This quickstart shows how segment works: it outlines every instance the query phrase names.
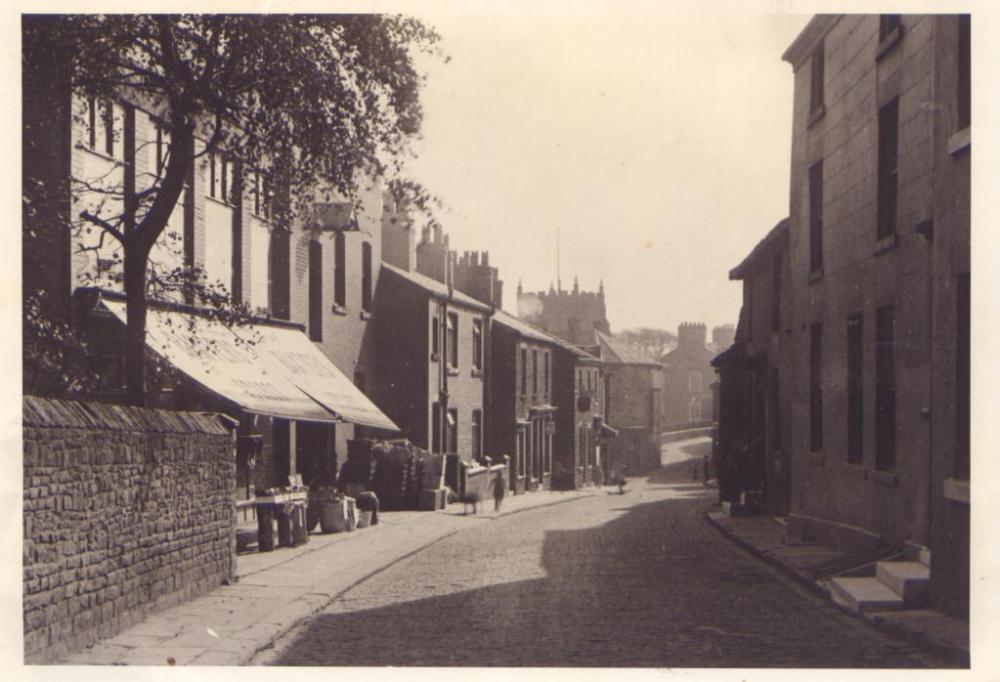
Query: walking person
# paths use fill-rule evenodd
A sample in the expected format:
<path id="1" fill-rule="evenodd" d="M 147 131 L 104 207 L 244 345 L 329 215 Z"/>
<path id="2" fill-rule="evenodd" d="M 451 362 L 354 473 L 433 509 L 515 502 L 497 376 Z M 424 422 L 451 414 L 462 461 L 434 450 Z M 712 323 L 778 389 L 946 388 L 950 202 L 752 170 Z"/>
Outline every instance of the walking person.
<path id="1" fill-rule="evenodd" d="M 502 472 L 498 471 L 492 483 L 493 493 L 495 504 L 495 512 L 500 511 L 506 491 L 506 487 Z"/>

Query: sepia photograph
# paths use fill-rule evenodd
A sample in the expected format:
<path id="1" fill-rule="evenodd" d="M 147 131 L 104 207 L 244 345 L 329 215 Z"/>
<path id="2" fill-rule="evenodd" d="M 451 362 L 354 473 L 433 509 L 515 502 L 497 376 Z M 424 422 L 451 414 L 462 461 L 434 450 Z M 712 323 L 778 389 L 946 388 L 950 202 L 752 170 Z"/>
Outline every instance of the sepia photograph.
<path id="1" fill-rule="evenodd" d="M 220 5 L 192 15 L 161 7 L 22 8 L 12 19 L 10 128 L 20 110 L 20 301 L 11 296 L 9 325 L 20 325 L 20 394 L 10 396 L 11 496 L 19 508 L 22 566 L 10 566 L 19 665 L 54 675 L 52 666 L 254 667 L 431 668 L 582 673 L 584 669 L 678 670 L 746 681 L 773 669 L 892 669 L 982 673 L 969 628 L 982 584 L 970 557 L 990 543 L 971 516 L 971 473 L 985 454 L 971 415 L 978 384 L 971 345 L 989 330 L 971 319 L 992 281 L 973 278 L 971 120 L 990 81 L 972 55 L 991 35 L 976 10 L 814 13 L 790 1 L 709 7 L 552 2 L 338 6 Z"/>

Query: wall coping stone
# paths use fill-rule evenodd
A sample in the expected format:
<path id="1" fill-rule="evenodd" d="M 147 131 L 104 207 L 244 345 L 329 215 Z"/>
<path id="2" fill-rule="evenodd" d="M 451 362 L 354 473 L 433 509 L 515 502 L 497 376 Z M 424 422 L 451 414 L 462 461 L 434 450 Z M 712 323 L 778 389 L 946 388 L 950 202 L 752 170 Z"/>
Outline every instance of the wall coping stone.
<path id="1" fill-rule="evenodd" d="M 59 400 L 27 395 L 23 398 L 22 427 L 82 429 L 96 429 L 150 433 L 197 433 L 226 435 L 230 433 L 231 418 L 212 412 L 184 412 L 118 405 L 88 401 Z"/>

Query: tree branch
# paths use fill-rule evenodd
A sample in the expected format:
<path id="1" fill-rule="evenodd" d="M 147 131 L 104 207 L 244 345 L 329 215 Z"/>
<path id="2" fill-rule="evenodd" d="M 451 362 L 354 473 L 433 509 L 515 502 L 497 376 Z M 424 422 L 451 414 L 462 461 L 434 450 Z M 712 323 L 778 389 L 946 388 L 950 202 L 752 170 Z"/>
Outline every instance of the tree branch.
<path id="1" fill-rule="evenodd" d="M 79 214 L 81 218 L 102 228 L 106 233 L 110 234 L 117 239 L 123 246 L 125 242 L 125 237 L 123 233 L 117 229 L 110 223 L 92 214 L 88 211 L 84 210 Z"/>

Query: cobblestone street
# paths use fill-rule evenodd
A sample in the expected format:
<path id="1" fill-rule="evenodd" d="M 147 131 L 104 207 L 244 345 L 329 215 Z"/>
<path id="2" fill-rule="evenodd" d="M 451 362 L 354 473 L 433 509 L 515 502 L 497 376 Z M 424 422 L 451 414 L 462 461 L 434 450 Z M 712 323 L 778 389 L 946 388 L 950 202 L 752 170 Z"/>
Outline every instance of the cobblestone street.
<path id="1" fill-rule="evenodd" d="M 467 528 L 392 566 L 350 590 L 253 659 L 256 664 L 309 665 L 772 667 L 924 667 L 943 663 L 833 608 L 729 543 L 703 521 L 702 513 L 713 500 L 716 490 L 691 482 L 691 463 L 677 460 L 678 450 L 698 458 L 707 447 L 707 441 L 675 443 L 669 465 L 649 478 L 631 480 L 624 496 L 605 488 L 605 494 L 498 518 L 469 516 Z"/>

